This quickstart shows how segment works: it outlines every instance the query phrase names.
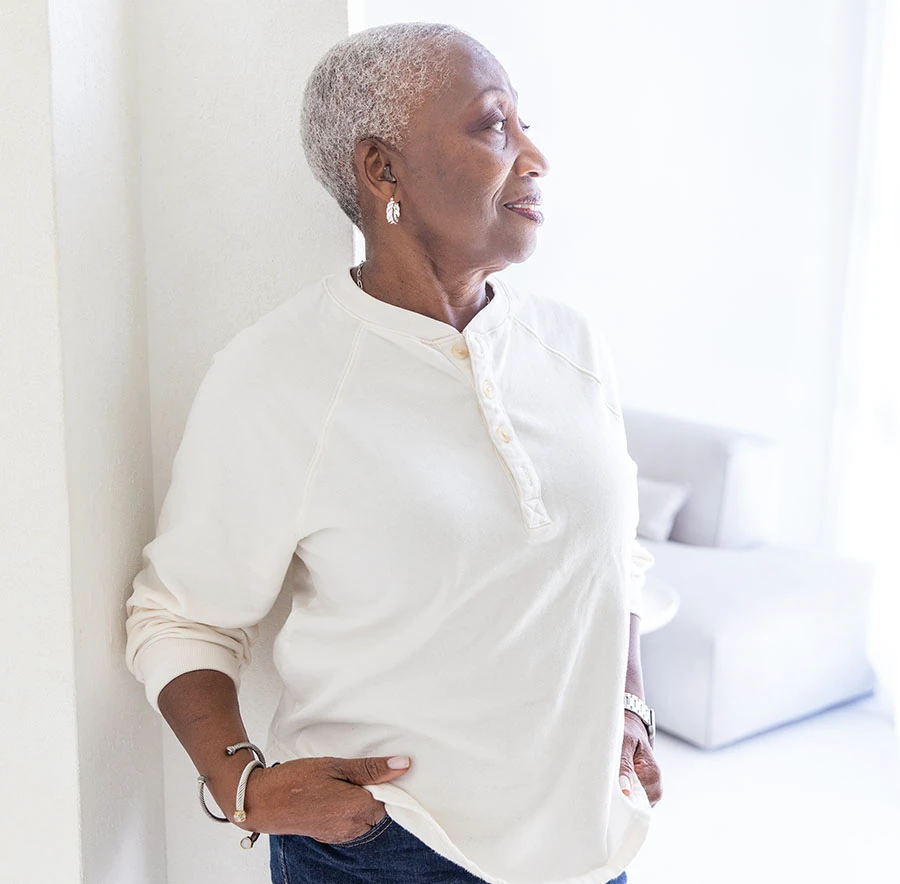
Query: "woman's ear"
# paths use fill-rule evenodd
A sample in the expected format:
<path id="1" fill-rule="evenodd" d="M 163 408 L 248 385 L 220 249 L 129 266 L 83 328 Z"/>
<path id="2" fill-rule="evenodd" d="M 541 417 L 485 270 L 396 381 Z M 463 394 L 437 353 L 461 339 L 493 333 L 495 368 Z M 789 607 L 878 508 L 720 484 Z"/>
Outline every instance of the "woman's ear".
<path id="1" fill-rule="evenodd" d="M 357 144 L 354 153 L 354 163 L 359 182 L 361 197 L 364 189 L 377 199 L 386 203 L 395 194 L 397 182 L 390 165 L 391 159 L 388 148 L 382 143 L 374 139 L 365 139 Z"/>

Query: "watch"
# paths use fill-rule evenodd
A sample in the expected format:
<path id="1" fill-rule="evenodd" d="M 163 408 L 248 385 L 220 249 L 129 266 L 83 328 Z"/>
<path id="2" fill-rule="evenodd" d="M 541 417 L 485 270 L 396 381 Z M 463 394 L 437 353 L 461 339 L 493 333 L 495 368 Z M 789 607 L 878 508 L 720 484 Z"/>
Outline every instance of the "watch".
<path id="1" fill-rule="evenodd" d="M 631 711 L 639 716 L 647 728 L 650 746 L 653 748 L 656 730 L 656 720 L 654 710 L 647 705 L 641 698 L 634 694 L 625 692 L 624 697 L 624 708 Z"/>

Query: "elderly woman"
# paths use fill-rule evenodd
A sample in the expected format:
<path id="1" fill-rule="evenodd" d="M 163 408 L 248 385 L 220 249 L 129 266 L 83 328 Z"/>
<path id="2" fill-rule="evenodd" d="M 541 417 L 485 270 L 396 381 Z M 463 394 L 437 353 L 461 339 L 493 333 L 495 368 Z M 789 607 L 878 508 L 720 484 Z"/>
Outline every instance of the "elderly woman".
<path id="1" fill-rule="evenodd" d="M 651 557 L 637 542 L 636 466 L 628 455 L 614 373 L 601 335 L 572 306 L 514 289 L 495 273 L 528 257 L 535 248 L 546 159 L 530 139 L 506 71 L 481 44 L 449 25 L 399 24 L 365 30 L 333 46 L 310 76 L 303 108 L 303 143 L 314 173 L 364 235 L 366 260 L 307 286 L 237 336 L 215 356 L 193 403 L 154 540 L 147 545 L 128 608 L 128 664 L 192 758 L 204 785 L 228 819 L 249 832 L 269 833 L 273 882 L 493 882 L 497 884 L 600 884 L 626 881 L 624 869 L 642 844 L 661 785 L 652 746 L 652 715 L 644 704 L 638 644 L 641 589 Z M 235 688 L 257 627 L 286 583 L 292 590 L 293 608 L 275 644 L 275 663 L 284 687 L 267 742 L 272 767 L 247 737 Z"/>

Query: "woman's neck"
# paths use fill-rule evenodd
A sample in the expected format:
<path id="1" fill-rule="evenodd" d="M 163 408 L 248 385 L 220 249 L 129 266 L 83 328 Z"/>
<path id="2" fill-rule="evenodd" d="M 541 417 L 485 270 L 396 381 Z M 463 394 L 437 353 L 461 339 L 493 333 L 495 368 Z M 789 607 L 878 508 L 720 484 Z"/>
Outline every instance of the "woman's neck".
<path id="1" fill-rule="evenodd" d="M 491 270 L 448 271 L 440 269 L 432 262 L 403 262 L 393 259 L 381 262 L 376 255 L 367 258 L 363 263 L 360 276 L 363 290 L 368 294 L 390 304 L 437 319 L 462 331 L 471 320 L 490 300 L 489 287 L 484 283 Z M 357 279 L 357 267 L 350 269 L 355 283 Z"/>

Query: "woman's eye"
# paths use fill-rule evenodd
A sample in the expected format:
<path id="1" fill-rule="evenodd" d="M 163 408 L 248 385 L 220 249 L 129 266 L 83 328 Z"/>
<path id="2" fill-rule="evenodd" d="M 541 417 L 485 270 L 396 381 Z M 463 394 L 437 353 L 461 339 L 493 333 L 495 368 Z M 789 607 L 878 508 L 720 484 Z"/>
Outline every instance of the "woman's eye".
<path id="1" fill-rule="evenodd" d="M 498 120 L 491 124 L 488 128 L 498 132 L 505 132 L 505 126 L 508 121 L 507 117 Z M 531 128 L 530 124 L 526 124 L 520 120 L 519 123 L 520 127 L 524 132 Z"/>

